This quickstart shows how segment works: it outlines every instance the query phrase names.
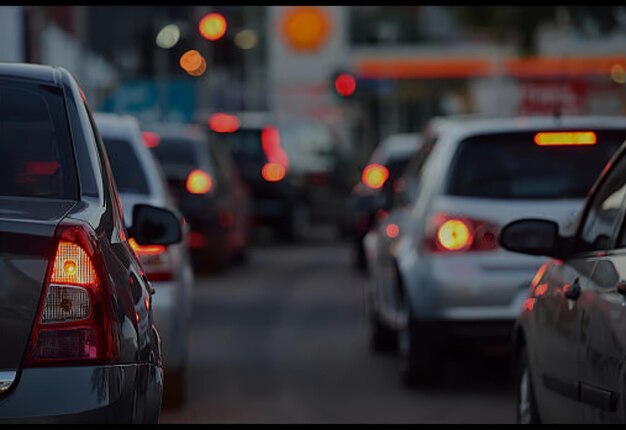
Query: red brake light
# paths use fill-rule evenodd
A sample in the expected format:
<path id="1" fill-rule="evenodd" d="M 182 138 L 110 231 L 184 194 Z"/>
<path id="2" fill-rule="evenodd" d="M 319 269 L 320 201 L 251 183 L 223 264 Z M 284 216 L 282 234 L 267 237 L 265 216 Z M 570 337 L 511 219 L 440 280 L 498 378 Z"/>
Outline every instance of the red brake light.
<path id="1" fill-rule="evenodd" d="M 370 164 L 364 168 L 362 175 L 362 181 L 367 187 L 374 189 L 381 189 L 389 177 L 389 173 L 388 169 L 384 166 L 379 164 Z"/>
<path id="2" fill-rule="evenodd" d="M 262 169 L 262 176 L 266 181 L 271 182 L 276 182 L 280 181 L 285 178 L 286 172 L 284 166 L 280 164 L 276 163 L 266 163 Z"/>
<path id="3" fill-rule="evenodd" d="M 399 234 L 399 229 L 397 225 L 392 223 L 392 224 L 387 225 L 386 230 L 385 230 L 388 237 L 394 239 L 392 238 L 396 238 Z"/>
<path id="4" fill-rule="evenodd" d="M 151 148 L 157 147 L 160 143 L 160 137 L 157 133 L 153 132 L 145 131 L 143 133 L 142 131 L 142 136 L 143 142 L 146 147 Z"/>
<path id="5" fill-rule="evenodd" d="M 595 132 L 591 131 L 580 131 L 576 132 L 568 131 L 566 132 L 540 132 L 535 135 L 534 140 L 537 145 L 542 146 L 570 146 L 591 145 L 595 145 L 597 142 L 597 137 Z"/>
<path id="6" fill-rule="evenodd" d="M 469 252 L 494 250 L 498 248 L 497 237 L 497 226 L 491 223 L 481 220 L 465 217 L 450 216 L 445 214 L 437 214 L 432 219 L 427 231 L 426 238 L 426 249 L 431 252 Z"/>
<path id="7" fill-rule="evenodd" d="M 285 169 L 288 165 L 288 157 L 280 143 L 280 134 L 278 128 L 273 126 L 268 126 L 263 129 L 261 133 L 262 148 L 264 153 L 265 154 L 269 164 L 281 164 Z"/>
<path id="8" fill-rule="evenodd" d="M 117 343 L 116 326 L 113 321 L 112 292 L 106 278 L 98 275 L 104 270 L 93 239 L 93 233 L 85 226 L 73 224 L 63 224 L 57 231 L 54 258 L 51 259 L 41 299 L 40 306 L 25 363 L 26 367 L 32 367 L 103 363 L 115 363 L 119 361 L 119 347 Z"/>
<path id="9" fill-rule="evenodd" d="M 223 113 L 215 113 L 210 117 L 209 121 L 209 125 L 212 131 L 219 133 L 233 133 L 237 131 L 240 127 L 240 122 L 238 118 L 234 115 L 227 114 Z"/>
<path id="10" fill-rule="evenodd" d="M 436 237 L 437 239 L 437 243 L 443 250 L 452 251 L 459 251 L 468 249 L 471 245 L 473 241 L 473 233 L 470 226 L 466 223 L 460 220 L 454 219 L 450 219 L 446 221 L 438 228 Z"/>
<path id="11" fill-rule="evenodd" d="M 197 169 L 191 172 L 188 176 L 186 182 L 186 187 L 189 193 L 194 194 L 205 194 L 209 192 L 212 188 L 212 180 L 209 174 L 201 170 Z"/>

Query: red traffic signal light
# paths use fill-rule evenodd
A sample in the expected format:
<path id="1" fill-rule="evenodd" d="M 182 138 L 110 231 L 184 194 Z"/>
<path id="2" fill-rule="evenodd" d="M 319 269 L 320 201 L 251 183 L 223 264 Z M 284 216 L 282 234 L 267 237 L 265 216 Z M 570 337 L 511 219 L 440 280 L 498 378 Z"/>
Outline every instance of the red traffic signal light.
<path id="1" fill-rule="evenodd" d="M 356 81 L 355 77 L 348 73 L 340 73 L 335 79 L 334 85 L 337 92 L 340 96 L 344 97 L 348 97 L 352 96 L 355 92 L 356 88 Z"/>

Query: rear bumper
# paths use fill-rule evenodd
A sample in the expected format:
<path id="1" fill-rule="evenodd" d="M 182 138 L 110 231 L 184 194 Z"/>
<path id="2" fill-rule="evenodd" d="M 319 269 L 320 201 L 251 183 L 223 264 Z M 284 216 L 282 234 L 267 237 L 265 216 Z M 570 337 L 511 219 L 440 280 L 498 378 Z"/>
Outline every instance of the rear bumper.
<path id="1" fill-rule="evenodd" d="M 417 324 L 418 332 L 423 331 L 432 335 L 432 339 L 437 339 L 449 345 L 459 346 L 469 344 L 473 345 L 477 342 L 483 341 L 487 342 L 492 341 L 507 341 L 512 340 L 514 332 L 515 321 L 507 319 L 503 320 L 498 320 L 494 319 L 489 321 L 463 320 L 419 320 L 414 322 Z"/>
<path id="2" fill-rule="evenodd" d="M 130 364 L 126 365 L 23 369 L 12 387 L 0 397 L 0 424 L 11 423 L 130 423 L 158 422 L 163 388 L 163 370 L 154 364 Z"/>

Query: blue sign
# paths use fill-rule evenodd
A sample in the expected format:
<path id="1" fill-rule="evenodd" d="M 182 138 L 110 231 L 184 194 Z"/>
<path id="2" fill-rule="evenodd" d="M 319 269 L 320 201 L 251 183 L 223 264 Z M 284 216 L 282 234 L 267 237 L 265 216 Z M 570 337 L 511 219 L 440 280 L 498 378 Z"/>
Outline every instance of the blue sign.
<path id="1" fill-rule="evenodd" d="M 197 101 L 196 92 L 196 84 L 194 80 L 184 79 L 169 80 L 162 83 L 151 79 L 135 79 L 122 82 L 114 91 L 97 109 L 104 112 L 134 115 L 143 120 L 153 121 L 166 120 L 172 121 L 193 122 Z"/>

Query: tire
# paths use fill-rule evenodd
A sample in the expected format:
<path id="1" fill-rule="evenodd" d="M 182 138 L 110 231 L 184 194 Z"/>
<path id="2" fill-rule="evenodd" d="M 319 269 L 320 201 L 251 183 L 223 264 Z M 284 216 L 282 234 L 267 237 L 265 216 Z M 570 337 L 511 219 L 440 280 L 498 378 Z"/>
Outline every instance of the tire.
<path id="1" fill-rule="evenodd" d="M 525 346 L 520 349 L 519 355 L 517 373 L 517 385 L 516 416 L 518 424 L 541 424 L 541 422 L 538 411 L 532 383 L 530 364 L 526 347 Z"/>
<path id="2" fill-rule="evenodd" d="M 370 321 L 370 341 L 369 343 L 371 352 L 378 354 L 395 352 L 397 345 L 397 337 L 396 332 L 389 328 L 381 321 L 379 315 L 371 315 L 369 319 Z"/>
<path id="3" fill-rule="evenodd" d="M 164 379 L 163 406 L 167 408 L 179 409 L 183 404 L 185 399 L 185 378 L 186 370 L 184 367 L 180 369 L 166 369 Z"/>
<path id="4" fill-rule="evenodd" d="M 409 388 L 433 388 L 442 382 L 444 378 L 444 364 L 439 343 L 430 330 L 420 330 L 410 309 L 409 304 L 403 305 L 404 321 L 398 331 L 398 366 L 401 383 Z"/>

